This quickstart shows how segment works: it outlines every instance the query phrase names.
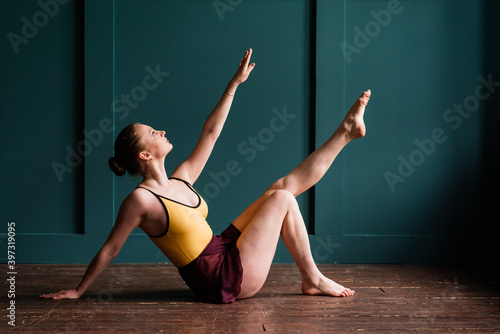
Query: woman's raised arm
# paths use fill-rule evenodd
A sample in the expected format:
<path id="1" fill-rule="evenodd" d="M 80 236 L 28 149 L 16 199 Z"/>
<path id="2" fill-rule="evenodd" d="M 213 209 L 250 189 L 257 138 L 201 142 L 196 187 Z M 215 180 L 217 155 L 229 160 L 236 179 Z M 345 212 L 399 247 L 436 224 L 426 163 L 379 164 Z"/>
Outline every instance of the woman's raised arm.
<path id="1" fill-rule="evenodd" d="M 193 184 L 197 180 L 208 160 L 215 144 L 222 130 L 224 124 L 226 120 L 238 85 L 246 81 L 249 75 L 255 66 L 255 63 L 249 64 L 253 49 L 249 49 L 245 54 L 240 63 L 238 70 L 230 81 L 218 103 L 205 122 L 201 135 L 193 151 L 189 157 L 177 167 L 171 176 L 185 180 Z"/>
<path id="2" fill-rule="evenodd" d="M 40 295 L 41 298 L 64 299 L 76 299 L 80 297 L 97 278 L 101 273 L 118 254 L 130 234 L 135 228 L 139 226 L 142 221 L 145 206 L 143 205 L 145 200 L 140 192 L 132 192 L 123 202 L 118 213 L 116 222 L 108 238 L 100 250 L 90 263 L 80 283 L 75 289 L 63 290 L 53 293 Z"/>

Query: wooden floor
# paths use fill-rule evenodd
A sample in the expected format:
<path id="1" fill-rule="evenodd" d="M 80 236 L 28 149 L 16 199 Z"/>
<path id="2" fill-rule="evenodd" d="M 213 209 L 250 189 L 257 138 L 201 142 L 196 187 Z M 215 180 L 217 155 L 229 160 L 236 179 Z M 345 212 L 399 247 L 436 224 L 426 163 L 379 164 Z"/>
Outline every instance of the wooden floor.
<path id="1" fill-rule="evenodd" d="M 136 333 L 155 332 L 178 333 L 251 333 L 281 331 L 300 333 L 322 332 L 407 332 L 411 331 L 449 333 L 500 332 L 500 291 L 498 282 L 493 275 L 480 274 L 472 270 L 425 266 L 387 265 L 321 265 L 320 269 L 328 276 L 357 291 L 355 297 L 341 298 L 304 296 L 300 294 L 300 277 L 294 265 L 273 265 L 269 278 L 260 293 L 252 298 L 227 305 L 208 304 L 197 300 L 184 284 L 173 266 L 162 264 L 111 265 L 81 299 L 59 301 L 39 299 L 38 294 L 75 287 L 86 267 L 81 265 L 18 265 L 16 280 L 16 327 L 7 325 L 8 318 L 2 316 L 0 331 L 10 330 L 24 333 L 37 332 L 93 332 L 121 332 Z M 9 287 L 4 279 L 1 295 L 4 313 Z"/>

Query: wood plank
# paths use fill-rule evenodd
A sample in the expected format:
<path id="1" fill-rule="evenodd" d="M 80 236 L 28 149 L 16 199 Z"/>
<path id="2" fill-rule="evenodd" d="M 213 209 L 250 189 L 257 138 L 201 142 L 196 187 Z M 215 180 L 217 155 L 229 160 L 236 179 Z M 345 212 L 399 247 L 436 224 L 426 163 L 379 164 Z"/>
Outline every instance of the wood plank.
<path id="1" fill-rule="evenodd" d="M 173 266 L 168 264 L 135 264 L 129 265 L 111 265 L 81 299 L 58 301 L 36 298 L 40 293 L 54 291 L 76 285 L 85 270 L 86 265 L 19 265 L 16 283 L 16 329 L 27 333 L 50 332 L 132 332 L 251 333 L 266 331 L 321 332 L 367 331 L 398 332 L 416 331 L 425 332 L 500 332 L 500 304 L 499 283 L 493 275 L 457 268 L 392 265 L 321 265 L 320 269 L 328 276 L 356 290 L 356 295 L 349 298 L 335 298 L 319 296 L 303 296 L 300 292 L 300 275 L 294 265 L 273 265 L 267 281 L 261 291 L 255 297 L 227 305 L 210 304 L 199 300 L 188 289 Z M 11 328 L 5 322 L 0 325 L 0 331 Z M 7 286 L 5 281 L 2 288 L 3 298 Z"/>

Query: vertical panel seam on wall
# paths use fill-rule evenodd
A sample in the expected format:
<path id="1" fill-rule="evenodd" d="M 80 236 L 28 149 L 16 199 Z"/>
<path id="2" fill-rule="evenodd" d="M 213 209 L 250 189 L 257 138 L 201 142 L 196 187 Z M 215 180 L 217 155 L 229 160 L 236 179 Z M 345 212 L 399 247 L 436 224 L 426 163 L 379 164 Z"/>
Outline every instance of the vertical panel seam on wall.
<path id="1" fill-rule="evenodd" d="M 309 104 L 309 153 L 312 153 L 316 148 L 316 119 L 317 105 L 316 101 L 317 95 L 317 85 L 316 83 L 317 77 L 316 73 L 317 69 L 317 63 L 316 59 L 317 55 L 317 0 L 310 0 L 310 24 L 309 22 L 310 30 L 310 54 L 309 61 L 310 65 L 309 70 L 310 75 L 309 79 L 310 83 Z M 315 233 L 315 187 L 312 187 L 308 192 L 308 201 L 309 211 L 308 224 L 309 234 L 314 235 Z"/>
<path id="2" fill-rule="evenodd" d="M 115 0 L 112 0 L 112 81 L 112 101 L 114 101 L 116 94 L 116 86 L 115 81 L 116 75 L 115 76 L 116 65 L 115 67 L 116 59 L 115 47 L 116 35 L 115 37 L 116 29 L 116 4 Z M 115 193 L 116 184 L 115 186 L 116 178 L 113 172 L 112 175 L 112 187 L 111 191 L 112 209 L 113 217 L 116 217 Z M 112 107 L 112 122 L 113 126 L 112 135 L 112 146 L 114 142 L 114 138 L 116 138 L 116 134 L 115 132 L 116 128 L 115 109 L 115 105 L 113 102 Z M 113 220 L 111 225 L 114 225 Z M 114 153 L 114 147 L 113 150 Z"/>
<path id="3" fill-rule="evenodd" d="M 343 236 L 345 222 L 345 187 L 346 177 L 345 179 L 346 161 L 344 155 L 342 155 L 342 196 L 341 227 L 341 232 Z M 342 67 L 342 109 L 345 113 L 345 108 L 346 108 L 345 104 L 346 86 L 346 73 L 345 58 L 343 58 Z M 343 9 L 343 40 L 345 43 L 346 37 L 346 32 L 347 24 L 346 20 L 347 10 L 347 0 L 344 0 Z"/>
<path id="4" fill-rule="evenodd" d="M 77 130 L 79 134 L 77 138 L 80 140 L 84 140 L 85 118 L 85 17 L 84 2 L 83 0 L 79 3 L 76 3 L 76 31 L 78 35 L 75 42 L 80 44 L 81 48 L 78 53 L 79 60 L 77 60 L 77 65 L 80 69 L 77 69 L 77 80 L 81 83 L 81 88 L 76 84 L 77 93 L 76 100 L 77 104 L 76 108 L 77 118 Z M 77 183 L 76 190 L 77 195 L 76 198 L 77 203 L 76 204 L 77 208 L 76 213 L 77 217 L 75 222 L 76 226 L 76 234 L 85 234 L 85 160 L 85 155 L 81 155 L 83 160 L 76 170 Z"/>

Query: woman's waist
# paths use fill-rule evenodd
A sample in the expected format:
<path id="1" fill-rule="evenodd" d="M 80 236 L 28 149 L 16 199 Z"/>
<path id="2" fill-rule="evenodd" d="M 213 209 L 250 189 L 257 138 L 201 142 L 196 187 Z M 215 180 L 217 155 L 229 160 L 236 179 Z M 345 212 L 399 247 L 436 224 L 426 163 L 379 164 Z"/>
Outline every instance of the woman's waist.
<path id="1" fill-rule="evenodd" d="M 211 230 L 202 234 L 198 233 L 195 235 L 187 235 L 177 236 L 170 233 L 160 238 L 151 238 L 151 239 L 170 261 L 178 268 L 188 264 L 202 254 L 212 241 L 214 236 Z"/>

